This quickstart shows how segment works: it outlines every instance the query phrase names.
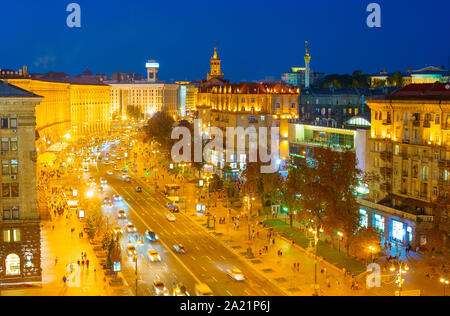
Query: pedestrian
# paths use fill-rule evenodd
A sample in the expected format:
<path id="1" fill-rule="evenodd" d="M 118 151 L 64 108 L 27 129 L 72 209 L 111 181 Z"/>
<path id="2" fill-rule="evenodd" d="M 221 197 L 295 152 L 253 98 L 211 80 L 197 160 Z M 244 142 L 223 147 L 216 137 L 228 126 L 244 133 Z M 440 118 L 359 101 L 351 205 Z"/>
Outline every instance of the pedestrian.
<path id="1" fill-rule="evenodd" d="M 86 263 L 87 269 L 89 269 L 89 264 L 90 262 L 87 258 Z"/>
<path id="2" fill-rule="evenodd" d="M 66 282 L 67 280 L 65 275 L 63 278 L 63 282 L 65 286 L 66 284 Z"/>
<path id="3" fill-rule="evenodd" d="M 80 267 L 80 260 L 77 261 L 78 267 Z"/>
<path id="4" fill-rule="evenodd" d="M 56 256 L 55 261 L 55 267 L 57 265 L 58 259 Z"/>

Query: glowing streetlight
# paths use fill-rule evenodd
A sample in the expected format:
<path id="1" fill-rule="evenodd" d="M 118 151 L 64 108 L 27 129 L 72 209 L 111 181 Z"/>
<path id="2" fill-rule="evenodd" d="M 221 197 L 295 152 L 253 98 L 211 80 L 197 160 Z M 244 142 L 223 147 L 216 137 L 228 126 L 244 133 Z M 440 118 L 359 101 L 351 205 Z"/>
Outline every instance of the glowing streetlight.
<path id="1" fill-rule="evenodd" d="M 339 236 L 338 240 L 339 238 L 339 253 L 341 250 L 341 242 L 343 239 L 344 234 L 341 232 L 337 232 L 338 237 Z"/>
<path id="2" fill-rule="evenodd" d="M 440 281 L 441 285 L 442 283 L 443 285 L 444 296 L 446 296 L 446 288 L 448 284 L 449 286 L 449 280 L 447 280 L 443 278 L 441 278 Z"/>
<path id="3" fill-rule="evenodd" d="M 86 194 L 87 198 L 92 198 L 94 195 L 94 191 L 92 190 L 88 190 Z"/>

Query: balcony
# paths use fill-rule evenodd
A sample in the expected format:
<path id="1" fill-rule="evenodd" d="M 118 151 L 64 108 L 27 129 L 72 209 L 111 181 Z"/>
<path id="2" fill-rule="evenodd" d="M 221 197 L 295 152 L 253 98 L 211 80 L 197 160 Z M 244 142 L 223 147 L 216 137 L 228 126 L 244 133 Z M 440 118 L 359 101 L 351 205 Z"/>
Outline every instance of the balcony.
<path id="1" fill-rule="evenodd" d="M 413 126 L 416 127 L 420 127 L 420 121 L 413 121 Z"/>
<path id="2" fill-rule="evenodd" d="M 407 178 L 409 175 L 410 174 L 406 171 L 403 171 L 402 173 L 402 177 Z"/>
<path id="3" fill-rule="evenodd" d="M 431 126 L 430 121 L 426 121 L 423 123 L 423 127 L 426 128 L 430 128 Z"/>
<path id="4" fill-rule="evenodd" d="M 387 160 L 391 160 L 392 156 L 392 153 L 387 151 L 382 151 L 380 154 L 381 159 L 385 161 Z"/>
<path id="5" fill-rule="evenodd" d="M 449 161 L 443 160 L 439 160 L 438 163 L 438 167 L 441 168 L 445 168 L 449 167 L 450 163 L 449 165 Z"/>
<path id="6" fill-rule="evenodd" d="M 391 120 L 383 120 L 382 125 L 391 125 L 392 124 Z"/>

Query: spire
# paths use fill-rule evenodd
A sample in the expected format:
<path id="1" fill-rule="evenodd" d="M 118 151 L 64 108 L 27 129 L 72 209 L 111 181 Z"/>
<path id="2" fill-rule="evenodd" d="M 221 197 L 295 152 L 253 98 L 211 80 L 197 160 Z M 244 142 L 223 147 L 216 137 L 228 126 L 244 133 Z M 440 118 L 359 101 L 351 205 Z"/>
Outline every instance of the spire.
<path id="1" fill-rule="evenodd" d="M 214 50 L 214 54 L 213 58 L 216 59 L 218 58 L 217 53 L 217 48 L 215 45 Z"/>

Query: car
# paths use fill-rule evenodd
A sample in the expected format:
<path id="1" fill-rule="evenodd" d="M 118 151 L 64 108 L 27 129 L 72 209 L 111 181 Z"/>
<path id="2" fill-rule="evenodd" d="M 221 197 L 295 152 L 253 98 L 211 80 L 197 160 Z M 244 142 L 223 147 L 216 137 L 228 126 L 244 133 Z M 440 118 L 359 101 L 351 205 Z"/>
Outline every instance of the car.
<path id="1" fill-rule="evenodd" d="M 122 199 L 123 198 L 119 195 L 114 195 L 113 199 L 115 200 L 113 201 L 121 201 Z"/>
<path id="2" fill-rule="evenodd" d="M 136 256 L 137 254 L 137 252 L 136 247 L 132 245 L 128 245 L 127 248 L 127 252 L 130 257 Z"/>
<path id="3" fill-rule="evenodd" d="M 161 260 L 161 258 L 158 252 L 154 249 L 150 249 L 148 252 L 148 257 L 150 261 L 155 262 L 160 262 Z"/>
<path id="4" fill-rule="evenodd" d="M 95 179 L 93 177 L 89 177 L 88 182 L 95 182 Z"/>
<path id="5" fill-rule="evenodd" d="M 155 280 L 153 283 L 153 287 L 156 293 L 156 295 L 160 295 L 168 296 L 168 292 L 164 284 L 161 280 Z"/>
<path id="6" fill-rule="evenodd" d="M 236 268 L 232 268 L 228 270 L 227 273 L 229 277 L 237 281 L 242 281 L 246 279 L 245 275 L 244 275 L 240 269 Z"/>
<path id="7" fill-rule="evenodd" d="M 103 193 L 104 192 L 104 188 L 101 186 L 99 187 L 97 188 L 99 189 L 97 189 L 99 193 Z"/>
<path id="8" fill-rule="evenodd" d="M 173 246 L 176 253 L 182 254 L 186 254 L 187 251 L 186 250 L 184 246 L 180 244 L 176 244 Z"/>
<path id="9" fill-rule="evenodd" d="M 134 225 L 130 224 L 126 226 L 126 229 L 127 233 L 136 233 L 137 231 L 136 227 Z"/>
<path id="10" fill-rule="evenodd" d="M 108 204 L 112 203 L 111 199 L 109 197 L 105 197 L 104 200 L 104 204 Z"/>
<path id="11" fill-rule="evenodd" d="M 118 219 L 126 219 L 126 214 L 124 210 L 119 210 L 118 213 Z"/>
<path id="12" fill-rule="evenodd" d="M 172 214 L 166 214 L 166 219 L 170 222 L 174 222 L 176 221 L 176 217 Z"/>
<path id="13" fill-rule="evenodd" d="M 135 188 L 135 190 L 136 192 L 141 193 L 142 192 L 142 188 L 138 186 Z"/>
<path id="14" fill-rule="evenodd" d="M 107 172 L 108 175 L 114 175 L 113 171 L 109 170 Z"/>
<path id="15" fill-rule="evenodd" d="M 125 179 L 125 182 L 130 183 L 131 181 L 131 177 L 127 176 Z"/>
<path id="16" fill-rule="evenodd" d="M 168 206 L 169 211 L 173 213 L 179 213 L 179 207 L 175 205 L 168 203 L 167 208 Z"/>
<path id="17" fill-rule="evenodd" d="M 102 185 L 107 184 L 107 180 L 106 179 L 102 177 L 100 180 L 100 182 Z"/>
<path id="18" fill-rule="evenodd" d="M 145 238 L 150 241 L 156 241 L 158 240 L 158 236 L 151 230 L 147 230 L 145 233 Z"/>
<path id="19" fill-rule="evenodd" d="M 213 292 L 212 291 L 209 287 L 209 286 L 204 283 L 200 283 L 195 285 L 195 292 L 196 296 L 214 296 Z"/>
<path id="20" fill-rule="evenodd" d="M 190 296 L 186 288 L 182 283 L 178 283 L 175 287 L 173 291 L 173 296 Z"/>

